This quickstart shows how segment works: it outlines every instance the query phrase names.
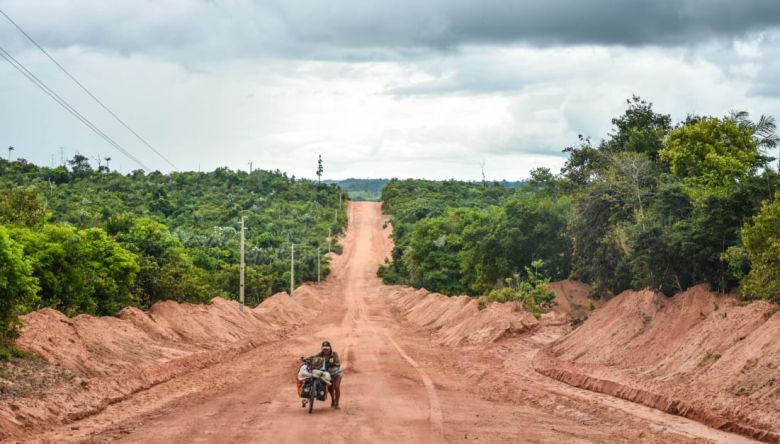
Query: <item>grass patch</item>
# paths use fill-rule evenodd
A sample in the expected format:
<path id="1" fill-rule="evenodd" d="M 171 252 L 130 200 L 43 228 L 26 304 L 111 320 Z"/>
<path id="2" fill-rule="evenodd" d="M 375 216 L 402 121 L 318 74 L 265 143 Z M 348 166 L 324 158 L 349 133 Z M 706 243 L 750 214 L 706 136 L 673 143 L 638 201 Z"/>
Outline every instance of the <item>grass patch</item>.
<path id="1" fill-rule="evenodd" d="M 707 352 L 704 357 L 704 361 L 711 361 L 715 362 L 721 358 L 721 354 L 717 352 Z"/>
<path id="2" fill-rule="evenodd" d="M 28 352 L 19 348 L 14 345 L 0 344 L 0 361 L 6 362 L 11 360 L 14 358 L 23 359 L 27 358 L 31 358 L 34 356 L 29 352 Z"/>

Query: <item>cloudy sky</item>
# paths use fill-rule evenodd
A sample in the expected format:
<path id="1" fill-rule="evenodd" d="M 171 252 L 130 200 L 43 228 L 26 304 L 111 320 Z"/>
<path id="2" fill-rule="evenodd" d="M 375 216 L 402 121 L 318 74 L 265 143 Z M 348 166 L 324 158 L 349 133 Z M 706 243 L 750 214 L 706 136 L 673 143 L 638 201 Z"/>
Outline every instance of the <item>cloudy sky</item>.
<path id="1" fill-rule="evenodd" d="M 180 170 L 209 170 L 217 167 L 278 169 L 313 178 L 318 154 L 324 157 L 326 177 L 409 177 L 477 179 L 483 162 L 488 179 L 521 179 L 539 165 L 557 170 L 565 160 L 560 150 L 582 134 L 597 140 L 610 131 L 610 119 L 623 111 L 625 99 L 636 93 L 679 121 L 688 113 L 722 115 L 735 108 L 780 117 L 780 0 L 548 0 L 544 1 L 454 0 L 265 0 L 111 0 L 0 0 L 0 8 Z M 48 166 L 76 152 L 92 157 L 112 157 L 111 167 L 126 172 L 139 167 L 77 121 L 6 62 L 0 58 L 0 147 L 15 146 L 14 155 Z M 171 167 L 97 106 L 11 24 L 0 15 L 0 46 L 148 167 L 168 172 Z"/>

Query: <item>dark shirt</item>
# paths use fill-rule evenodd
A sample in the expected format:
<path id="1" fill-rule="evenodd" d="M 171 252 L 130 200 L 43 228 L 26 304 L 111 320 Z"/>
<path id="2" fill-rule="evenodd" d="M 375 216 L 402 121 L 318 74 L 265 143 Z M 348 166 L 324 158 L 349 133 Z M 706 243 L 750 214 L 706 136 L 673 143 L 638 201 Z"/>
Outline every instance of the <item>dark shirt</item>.
<path id="1" fill-rule="evenodd" d="M 325 369 L 326 371 L 332 368 L 336 367 L 340 367 L 341 363 L 338 354 L 333 350 L 329 356 L 325 356 L 323 352 L 318 353 L 316 356 L 325 359 Z"/>

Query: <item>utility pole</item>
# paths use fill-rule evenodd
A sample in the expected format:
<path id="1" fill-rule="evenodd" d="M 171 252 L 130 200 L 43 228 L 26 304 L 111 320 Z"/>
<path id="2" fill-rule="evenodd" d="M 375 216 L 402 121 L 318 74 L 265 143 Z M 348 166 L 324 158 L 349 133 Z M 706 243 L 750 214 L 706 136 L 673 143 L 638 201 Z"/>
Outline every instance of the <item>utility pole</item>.
<path id="1" fill-rule="evenodd" d="M 251 161 L 248 162 L 249 166 L 249 175 L 251 175 L 253 170 L 253 162 Z"/>
<path id="2" fill-rule="evenodd" d="M 244 279 L 245 267 L 244 253 L 245 245 L 245 237 L 244 233 L 245 223 L 245 217 L 242 215 L 241 222 L 240 247 L 240 286 L 239 290 L 240 310 L 243 311 L 244 305 L 244 289 L 245 283 Z"/>
<path id="3" fill-rule="evenodd" d="M 320 247 L 318 244 L 317 253 L 317 271 L 318 281 L 316 282 L 320 283 L 321 281 L 321 272 L 320 253 Z"/>
<path id="4" fill-rule="evenodd" d="M 294 291 L 294 244 L 291 244 L 291 263 L 290 284 L 290 296 L 292 296 Z"/>
<path id="5" fill-rule="evenodd" d="M 15 150 L 16 149 L 12 146 L 9 146 L 8 149 L 8 161 L 11 162 L 11 154 L 13 150 Z"/>
<path id="6" fill-rule="evenodd" d="M 106 157 L 104 159 L 106 163 L 106 171 L 110 173 L 109 162 L 112 160 L 111 157 Z"/>
<path id="7" fill-rule="evenodd" d="M 329 228 L 328 235 L 328 253 L 331 253 L 331 233 L 331 228 Z"/>

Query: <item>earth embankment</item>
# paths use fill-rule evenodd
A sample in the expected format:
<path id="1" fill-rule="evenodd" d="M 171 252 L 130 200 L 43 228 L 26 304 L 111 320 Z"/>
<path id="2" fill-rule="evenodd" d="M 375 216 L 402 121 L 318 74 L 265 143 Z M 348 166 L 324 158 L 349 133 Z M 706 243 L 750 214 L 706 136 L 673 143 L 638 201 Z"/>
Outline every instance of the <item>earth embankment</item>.
<path id="1" fill-rule="evenodd" d="M 298 289 L 293 299 L 284 292 L 270 297 L 256 308 L 240 310 L 237 302 L 216 298 L 208 305 L 181 304 L 170 301 L 158 302 L 147 312 L 128 307 L 117 317 L 98 317 L 83 315 L 70 318 L 55 310 L 43 309 L 22 317 L 24 327 L 17 344 L 49 363 L 66 369 L 73 378 L 28 397 L 17 397 L 0 401 L 0 438 L 8 438 L 25 432 L 69 423 L 94 414 L 141 391 L 191 372 L 231 359 L 262 344 L 282 340 L 314 316 L 322 307 L 322 289 L 307 286 Z"/>
<path id="2" fill-rule="evenodd" d="M 626 292 L 609 301 L 603 308 L 595 311 L 583 325 L 544 349 L 534 360 L 534 368 L 543 374 L 579 387 L 615 396 L 699 421 L 717 428 L 772 442 L 780 442 L 780 313 L 777 306 L 763 301 L 742 304 L 733 296 L 713 294 L 704 286 L 697 286 L 671 298 L 650 291 Z"/>

